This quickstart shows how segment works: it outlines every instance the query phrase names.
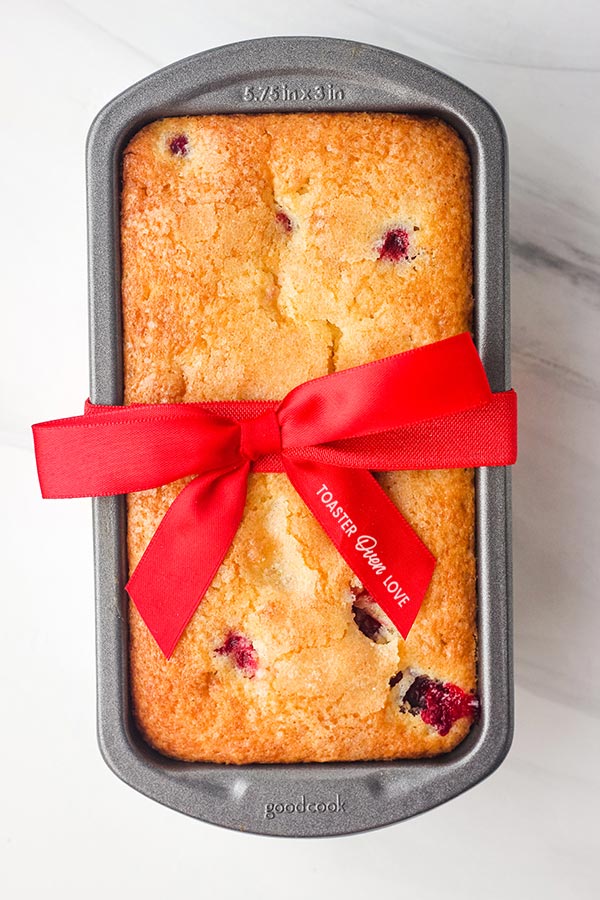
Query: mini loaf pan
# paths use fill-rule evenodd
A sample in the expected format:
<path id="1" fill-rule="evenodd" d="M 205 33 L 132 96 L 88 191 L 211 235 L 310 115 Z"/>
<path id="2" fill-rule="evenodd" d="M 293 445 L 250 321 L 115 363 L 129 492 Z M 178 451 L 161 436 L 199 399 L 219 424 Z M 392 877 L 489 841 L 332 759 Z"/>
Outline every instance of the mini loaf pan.
<path id="1" fill-rule="evenodd" d="M 91 400 L 99 404 L 123 403 L 123 379 L 120 274 L 119 202 L 121 154 L 130 137 L 144 125 L 161 117 L 216 113 L 324 111 L 390 111 L 434 115 L 445 119 L 459 132 L 469 149 L 472 165 L 474 216 L 474 337 L 494 392 L 510 387 L 507 231 L 507 164 L 505 136 L 501 121 L 488 103 L 463 85 L 419 62 L 393 52 L 355 42 L 319 37 L 285 37 L 253 40 L 203 52 L 154 73 L 110 102 L 98 115 L 89 132 L 87 154 Z M 97 626 L 97 686 L 99 743 L 106 763 L 121 779 L 147 796 L 198 819 L 240 831 L 292 837 L 338 835 L 356 833 L 400 821 L 437 806 L 478 783 L 502 762 L 510 746 L 513 725 L 511 619 L 510 471 L 504 468 L 483 468 L 476 472 L 476 543 L 479 646 L 478 684 L 482 713 L 466 739 L 452 752 L 434 759 L 236 766 L 172 761 L 151 750 L 137 731 L 132 717 L 128 679 L 126 508 L 123 496 L 93 500 Z"/>

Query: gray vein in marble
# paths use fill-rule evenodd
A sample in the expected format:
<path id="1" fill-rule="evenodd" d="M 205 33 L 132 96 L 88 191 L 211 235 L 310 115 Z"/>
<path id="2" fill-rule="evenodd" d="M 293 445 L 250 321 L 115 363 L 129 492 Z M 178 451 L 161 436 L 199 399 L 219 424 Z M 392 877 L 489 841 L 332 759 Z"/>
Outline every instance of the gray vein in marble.
<path id="1" fill-rule="evenodd" d="M 533 242 L 511 239 L 511 254 L 532 266 L 543 267 L 558 273 L 574 285 L 587 285 L 600 291 L 600 275 L 592 267 L 562 257 Z M 572 247 L 568 247 L 572 254 L 589 263 L 596 262 L 596 258 L 591 255 Z M 600 309 L 600 297 L 587 298 L 582 295 L 582 299 L 586 300 L 593 308 Z"/>
<path id="2" fill-rule="evenodd" d="M 600 384 L 596 381 L 583 375 L 579 372 L 554 360 L 550 360 L 541 355 L 541 351 L 533 352 L 518 348 L 517 341 L 513 340 L 512 360 L 515 368 L 520 365 L 527 370 L 536 372 L 549 381 L 553 382 L 573 394 L 583 399 L 597 402 L 600 389 Z"/>

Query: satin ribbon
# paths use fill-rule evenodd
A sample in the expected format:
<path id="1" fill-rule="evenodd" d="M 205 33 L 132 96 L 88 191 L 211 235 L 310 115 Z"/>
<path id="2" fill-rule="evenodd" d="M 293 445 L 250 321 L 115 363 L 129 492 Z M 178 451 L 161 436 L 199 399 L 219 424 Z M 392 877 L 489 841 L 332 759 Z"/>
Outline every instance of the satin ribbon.
<path id="1" fill-rule="evenodd" d="M 493 395 L 470 334 L 465 334 L 306 382 L 293 389 L 282 401 L 233 401 L 179 404 L 100 406 L 86 403 L 84 415 L 32 426 L 40 485 L 44 497 L 106 496 L 151 489 L 189 475 L 197 476 L 176 496 L 125 587 L 165 656 L 170 657 L 182 633 L 210 585 L 240 525 L 245 505 L 249 472 L 284 472 L 366 590 L 407 637 L 434 572 L 435 559 L 376 481 L 371 471 L 510 465 L 516 460 L 516 396 L 513 390 Z"/>

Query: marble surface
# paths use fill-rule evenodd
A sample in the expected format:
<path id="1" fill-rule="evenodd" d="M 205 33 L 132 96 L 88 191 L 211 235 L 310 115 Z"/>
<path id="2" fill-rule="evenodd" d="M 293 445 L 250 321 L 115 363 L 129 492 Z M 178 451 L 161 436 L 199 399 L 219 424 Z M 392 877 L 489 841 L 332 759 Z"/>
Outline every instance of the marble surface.
<path id="1" fill-rule="evenodd" d="M 384 0 L 311 2 L 160 0 L 22 0 L 3 3 L 0 65 L 4 94 L 0 132 L 2 219 L 2 519 L 2 801 L 0 805 L 0 856 L 9 898 L 191 895 L 231 898 L 363 896 L 366 891 L 419 898 L 597 898 L 600 713 L 599 594 L 600 420 L 600 187 L 599 178 L 600 7 L 591 0 L 507 0 L 503 2 Z M 232 833 L 193 821 L 151 802 L 119 782 L 101 762 L 95 738 L 91 523 L 88 500 L 49 504 L 38 497 L 29 423 L 78 412 L 87 388 L 87 356 L 84 140 L 95 111 L 115 94 L 161 65 L 212 46 L 266 34 L 322 34 L 363 40 L 415 56 L 467 83 L 490 100 L 505 121 L 510 141 L 512 182 L 513 378 L 521 400 L 520 459 L 514 474 L 516 733 L 511 755 L 497 773 L 472 791 L 425 816 L 378 832 L 333 840 L 280 841 Z"/>

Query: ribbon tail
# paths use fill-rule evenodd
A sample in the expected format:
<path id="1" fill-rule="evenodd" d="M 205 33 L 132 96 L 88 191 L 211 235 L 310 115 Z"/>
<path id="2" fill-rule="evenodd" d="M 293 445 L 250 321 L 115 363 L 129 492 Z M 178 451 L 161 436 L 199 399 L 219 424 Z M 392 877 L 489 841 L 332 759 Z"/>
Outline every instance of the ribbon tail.
<path id="1" fill-rule="evenodd" d="M 369 471 L 336 467 L 304 460 L 291 459 L 283 454 L 284 464 L 290 481 L 362 584 L 393 622 L 402 636 L 406 638 L 414 622 L 432 577 L 436 562 L 434 557 L 391 501 Z"/>
<path id="2" fill-rule="evenodd" d="M 179 639 L 209 587 L 231 544 L 242 519 L 246 498 L 249 462 L 232 469 L 222 470 L 198 476 L 187 485 L 170 506 L 126 586 L 128 593 L 165 656 L 170 658 Z"/>

